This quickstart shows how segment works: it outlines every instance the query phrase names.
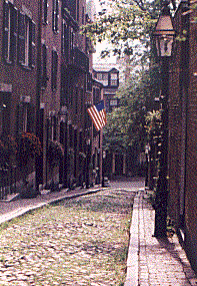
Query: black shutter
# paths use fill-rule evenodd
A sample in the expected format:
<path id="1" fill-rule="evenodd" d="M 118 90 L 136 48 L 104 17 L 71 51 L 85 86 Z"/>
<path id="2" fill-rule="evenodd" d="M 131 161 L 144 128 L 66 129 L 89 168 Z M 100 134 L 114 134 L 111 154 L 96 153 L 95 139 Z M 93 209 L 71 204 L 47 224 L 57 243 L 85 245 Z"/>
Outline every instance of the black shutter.
<path id="1" fill-rule="evenodd" d="M 55 31 L 55 12 L 56 14 L 55 5 L 56 0 L 53 0 L 53 4 L 52 15 L 52 30 Z"/>
<path id="2" fill-rule="evenodd" d="M 53 118 L 53 140 L 57 140 L 57 119 L 54 115 Z"/>
<path id="3" fill-rule="evenodd" d="M 48 0 L 43 0 L 43 23 L 46 24 L 48 23 Z"/>
<path id="4" fill-rule="evenodd" d="M 51 87 L 53 91 L 54 89 L 54 51 L 52 51 L 52 60 L 51 75 Z"/>
<path id="5" fill-rule="evenodd" d="M 35 119 L 35 108 L 32 104 L 28 104 L 27 107 L 27 132 L 31 132 L 30 133 L 34 132 L 35 126 L 34 127 Z"/>
<path id="6" fill-rule="evenodd" d="M 54 77 L 54 89 L 58 88 L 57 87 L 57 77 L 58 63 L 58 55 L 56 51 L 55 53 L 55 62 Z"/>
<path id="7" fill-rule="evenodd" d="M 18 41 L 18 59 L 20 64 L 25 64 L 25 29 L 26 25 L 25 20 L 25 15 L 19 12 L 19 22 L 18 29 L 19 27 L 18 34 L 19 32 Z"/>
<path id="8" fill-rule="evenodd" d="M 42 49 L 42 86 L 46 88 L 47 86 L 47 79 L 48 81 L 47 74 L 47 48 L 45 44 L 43 44 Z"/>
<path id="9" fill-rule="evenodd" d="M 52 51 L 52 79 L 51 77 L 52 83 L 51 81 L 52 90 L 55 90 L 57 87 L 57 78 L 58 62 L 58 56 L 56 51 Z"/>
<path id="10" fill-rule="evenodd" d="M 65 55 L 65 29 L 64 26 L 65 28 L 65 24 L 63 21 L 62 23 L 62 54 Z"/>
<path id="11" fill-rule="evenodd" d="M 31 68 L 34 68 L 36 64 L 36 53 L 35 48 L 36 50 L 35 43 L 35 26 L 36 26 L 34 22 L 32 21 L 30 21 L 30 30 L 29 45 L 30 49 L 29 54 L 29 64 Z"/>
<path id="12" fill-rule="evenodd" d="M 66 61 L 68 61 L 69 53 L 69 27 L 66 22 L 65 24 L 64 22 L 63 27 L 63 53 L 65 57 Z"/>
<path id="13" fill-rule="evenodd" d="M 8 61 L 9 59 L 8 51 L 9 51 L 8 45 L 9 43 L 9 3 L 6 1 L 4 1 L 3 11 L 4 15 L 3 28 L 4 32 L 3 30 L 3 57 L 5 61 Z"/>
<path id="14" fill-rule="evenodd" d="M 11 53 L 11 58 L 12 62 L 15 62 L 16 60 L 16 55 L 17 39 L 17 25 L 18 27 L 17 22 L 17 9 L 14 7 L 12 7 L 11 12 L 11 20 L 12 18 L 11 25 L 11 45 L 10 49 Z"/>
<path id="15" fill-rule="evenodd" d="M 55 31 L 58 32 L 58 26 L 59 12 L 59 0 L 54 0 L 56 1 L 56 5 L 55 9 L 56 7 L 55 11 L 56 9 L 55 16 Z"/>

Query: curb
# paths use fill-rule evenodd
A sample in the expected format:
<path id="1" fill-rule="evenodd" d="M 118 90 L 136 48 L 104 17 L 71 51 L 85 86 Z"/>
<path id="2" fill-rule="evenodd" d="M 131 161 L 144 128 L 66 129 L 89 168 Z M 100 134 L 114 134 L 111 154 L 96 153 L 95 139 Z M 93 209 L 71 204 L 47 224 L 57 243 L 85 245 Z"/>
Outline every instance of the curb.
<path id="1" fill-rule="evenodd" d="M 31 205 L 27 207 L 22 207 L 8 213 L 1 215 L 0 220 L 0 224 L 10 221 L 15 218 L 22 216 L 28 213 L 29 212 L 36 210 L 45 206 L 54 204 L 67 199 L 71 199 L 82 196 L 98 192 L 104 189 L 100 188 L 98 189 L 91 189 L 87 191 L 87 190 L 83 192 L 79 193 L 71 194 L 69 196 L 68 192 L 67 194 L 57 198 L 53 199 L 49 199 L 49 200 L 45 202 L 39 203 L 33 206 Z"/>
<path id="2" fill-rule="evenodd" d="M 131 286 L 138 285 L 138 281 L 139 257 L 139 215 L 140 197 L 140 193 L 139 191 L 134 199 L 133 209 L 132 218 L 130 229 L 130 240 L 128 253 L 127 262 L 127 271 L 126 278 L 124 286 Z"/>

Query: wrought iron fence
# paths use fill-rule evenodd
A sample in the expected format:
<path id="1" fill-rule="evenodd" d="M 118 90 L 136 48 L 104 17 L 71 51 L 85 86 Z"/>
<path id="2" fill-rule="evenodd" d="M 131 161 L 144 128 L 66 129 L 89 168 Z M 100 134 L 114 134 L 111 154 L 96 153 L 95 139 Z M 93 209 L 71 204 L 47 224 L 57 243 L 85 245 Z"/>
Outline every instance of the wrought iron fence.
<path id="1" fill-rule="evenodd" d="M 16 167 L 10 166 L 6 168 L 0 168 L 0 200 L 5 200 L 10 195 L 16 193 Z"/>

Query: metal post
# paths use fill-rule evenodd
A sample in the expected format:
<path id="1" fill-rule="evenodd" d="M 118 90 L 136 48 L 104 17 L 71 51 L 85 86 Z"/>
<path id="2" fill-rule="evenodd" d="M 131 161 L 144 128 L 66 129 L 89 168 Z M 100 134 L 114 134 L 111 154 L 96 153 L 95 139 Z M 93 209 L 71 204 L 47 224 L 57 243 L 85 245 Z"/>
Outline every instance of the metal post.
<path id="1" fill-rule="evenodd" d="M 160 163 L 159 174 L 159 178 L 157 184 L 156 192 L 155 207 L 155 228 L 154 237 L 166 237 L 167 221 L 167 211 L 168 189 L 168 182 L 167 178 L 168 172 L 168 105 L 169 83 L 169 57 L 163 57 L 162 59 L 161 66 L 162 88 L 161 104 L 162 108 L 162 123 L 161 146 Z"/>
<path id="2" fill-rule="evenodd" d="M 102 162 L 102 187 L 105 187 L 105 164 L 106 152 L 107 151 L 103 150 L 103 154 L 101 155 L 103 155 Z"/>

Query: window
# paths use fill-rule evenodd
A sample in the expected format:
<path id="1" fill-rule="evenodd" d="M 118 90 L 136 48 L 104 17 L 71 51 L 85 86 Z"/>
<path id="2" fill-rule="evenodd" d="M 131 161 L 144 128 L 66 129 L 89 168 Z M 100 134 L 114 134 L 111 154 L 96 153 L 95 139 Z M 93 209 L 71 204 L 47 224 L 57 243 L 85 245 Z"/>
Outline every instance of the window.
<path id="1" fill-rule="evenodd" d="M 78 104 L 79 106 L 79 92 L 78 87 L 76 87 L 75 92 L 75 112 L 77 115 L 79 110 L 77 109 L 79 109 Z"/>
<path id="2" fill-rule="evenodd" d="M 47 86 L 48 77 L 47 74 L 47 47 L 44 43 L 42 46 L 42 87 L 46 88 Z"/>
<path id="3" fill-rule="evenodd" d="M 82 7 L 82 25 L 86 24 L 85 23 L 85 9 L 86 8 Z"/>
<path id="4" fill-rule="evenodd" d="M 17 35 L 17 9 L 10 2 L 6 1 L 4 1 L 3 12 L 3 59 L 8 63 L 14 63 L 16 59 L 16 55 Z"/>
<path id="5" fill-rule="evenodd" d="M 97 79 L 103 83 L 103 85 L 107 86 L 108 84 L 108 73 L 97 73 Z"/>
<path id="6" fill-rule="evenodd" d="M 66 60 L 68 61 L 69 55 L 69 28 L 68 24 L 64 21 L 63 22 L 62 37 L 62 52 Z"/>
<path id="7" fill-rule="evenodd" d="M 100 101 L 100 90 L 97 88 L 93 88 L 93 102 L 95 105 L 99 103 Z"/>
<path id="8" fill-rule="evenodd" d="M 48 0 L 43 0 L 43 23 L 46 24 L 48 23 Z"/>
<path id="9" fill-rule="evenodd" d="M 118 84 L 118 74 L 116 73 L 112 73 L 111 76 L 111 86 L 117 86 Z"/>
<path id="10" fill-rule="evenodd" d="M 52 27 L 53 31 L 57 33 L 58 31 L 58 27 L 59 11 L 59 0 L 53 0 L 53 4 L 52 19 Z"/>
<path id="11" fill-rule="evenodd" d="M 62 52 L 64 56 L 66 61 L 73 60 L 74 54 L 73 55 L 73 50 L 75 46 L 76 37 L 75 36 L 75 29 L 74 31 L 73 27 L 69 26 L 67 22 L 65 21 L 63 21 L 62 38 Z"/>
<path id="12" fill-rule="evenodd" d="M 70 51 L 72 51 L 74 49 L 75 45 L 75 33 L 73 28 L 71 26 L 70 28 Z"/>
<path id="13" fill-rule="evenodd" d="M 57 118 L 54 116 L 52 116 L 51 121 L 51 140 L 53 141 L 57 140 Z"/>
<path id="14" fill-rule="evenodd" d="M 77 21 L 79 21 L 79 0 L 77 0 Z"/>
<path id="15" fill-rule="evenodd" d="M 58 63 L 58 55 L 56 51 L 54 49 L 52 52 L 52 71 L 51 84 L 52 90 L 56 90 L 57 86 L 57 79 Z"/>
<path id="16" fill-rule="evenodd" d="M 80 98 L 81 102 L 80 105 L 81 109 L 80 112 L 82 116 L 83 111 L 83 107 L 84 97 L 83 93 L 84 95 L 83 88 L 81 88 L 80 91 Z"/>
<path id="17" fill-rule="evenodd" d="M 28 114 L 27 116 L 28 112 L 27 105 L 25 105 L 23 106 L 22 121 L 22 132 L 27 132 L 27 118 Z"/>
<path id="18" fill-rule="evenodd" d="M 18 34 L 19 32 L 18 45 L 18 59 L 20 64 L 27 67 L 34 68 L 35 66 L 35 59 L 36 61 L 35 54 L 35 24 L 29 17 L 22 13 L 19 13 L 19 29 Z"/>

